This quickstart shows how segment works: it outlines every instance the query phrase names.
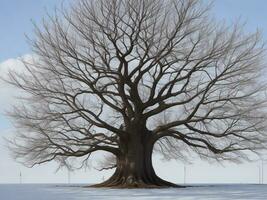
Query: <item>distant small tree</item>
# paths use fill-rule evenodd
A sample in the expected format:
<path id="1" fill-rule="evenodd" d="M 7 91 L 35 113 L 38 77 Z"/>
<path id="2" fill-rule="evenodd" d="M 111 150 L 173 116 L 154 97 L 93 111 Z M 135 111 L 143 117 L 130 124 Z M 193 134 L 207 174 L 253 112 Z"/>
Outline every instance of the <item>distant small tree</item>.
<path id="1" fill-rule="evenodd" d="M 74 2 L 70 10 L 62 9 L 60 15 L 50 16 L 41 27 L 35 29 L 36 39 L 31 41 L 35 59 L 31 62 L 24 62 L 26 73 L 10 72 L 10 83 L 23 90 L 26 94 L 10 113 L 18 132 L 11 145 L 11 149 L 17 159 L 22 160 L 27 165 L 32 166 L 54 160 L 62 165 L 72 166 L 71 158 L 82 158 L 81 166 L 85 166 L 93 152 L 102 151 L 111 153 L 115 159 L 109 158 L 103 168 L 116 168 L 114 174 L 105 182 L 96 186 L 115 187 L 145 187 L 176 186 L 156 176 L 152 163 L 153 147 L 168 158 L 185 158 L 195 153 L 204 159 L 209 159 L 238 161 L 249 158 L 248 152 L 257 153 L 266 147 L 266 85 L 260 77 L 263 73 L 263 46 L 258 33 L 245 34 L 241 25 L 226 26 L 215 22 L 209 15 L 209 6 L 205 6 L 198 0 L 80 0 Z"/>

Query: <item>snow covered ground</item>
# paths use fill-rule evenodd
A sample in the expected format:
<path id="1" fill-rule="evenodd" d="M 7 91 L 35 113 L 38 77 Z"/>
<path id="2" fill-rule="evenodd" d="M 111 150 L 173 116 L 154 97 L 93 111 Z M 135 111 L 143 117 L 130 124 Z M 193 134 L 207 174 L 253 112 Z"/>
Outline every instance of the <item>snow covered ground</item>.
<path id="1" fill-rule="evenodd" d="M 33 184 L 23 184 L 19 185 L 13 184 L 0 184 L 0 199 L 3 200 L 121 200 L 153 200 L 157 199 L 176 200 L 244 200 L 267 200 L 267 185 L 254 185 L 250 184 L 236 185 L 194 185 L 194 187 L 190 187 L 179 189 L 129 189 L 131 190 L 123 189 L 104 189 L 84 188 L 79 185 L 73 186 L 58 184 L 60 185 L 49 184 L 51 185 Z"/>

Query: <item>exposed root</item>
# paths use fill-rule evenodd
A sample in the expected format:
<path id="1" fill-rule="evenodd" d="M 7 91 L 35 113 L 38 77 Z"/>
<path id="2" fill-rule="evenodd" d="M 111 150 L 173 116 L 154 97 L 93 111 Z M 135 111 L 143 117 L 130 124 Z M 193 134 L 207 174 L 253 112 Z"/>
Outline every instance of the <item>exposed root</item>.
<path id="1" fill-rule="evenodd" d="M 100 188 L 100 187 L 119 188 L 129 188 L 127 189 L 134 188 L 166 188 L 170 187 L 181 188 L 185 186 L 183 186 L 177 185 L 173 183 L 171 183 L 160 178 L 158 176 L 150 177 L 150 180 L 142 178 L 134 178 L 130 176 L 126 177 L 117 177 L 113 175 L 111 178 L 106 181 L 102 183 L 89 186 L 90 187 L 96 187 Z"/>

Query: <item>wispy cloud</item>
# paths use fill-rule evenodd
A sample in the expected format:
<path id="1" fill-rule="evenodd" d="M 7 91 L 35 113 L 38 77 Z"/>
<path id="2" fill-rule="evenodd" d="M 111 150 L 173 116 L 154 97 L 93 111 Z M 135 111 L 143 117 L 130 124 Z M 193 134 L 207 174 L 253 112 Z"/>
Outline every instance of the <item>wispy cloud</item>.
<path id="1" fill-rule="evenodd" d="M 21 72 L 25 71 L 25 68 L 22 62 L 22 60 L 24 60 L 28 62 L 32 61 L 34 56 L 30 54 L 28 54 L 21 57 L 16 58 L 12 58 L 0 63 L 0 136 L 7 135 L 3 133 L 7 132 L 4 130 L 11 128 L 10 122 L 5 113 L 8 109 L 10 109 L 12 104 L 16 103 L 16 97 L 20 95 L 22 92 L 17 89 L 6 82 L 5 83 L 4 79 L 8 79 L 8 72 Z M 0 139 L 1 140 L 1 136 Z M 1 145 L 1 141 L 0 142 Z"/>
<path id="2" fill-rule="evenodd" d="M 28 54 L 21 57 L 16 58 L 12 58 L 0 63 L 0 97 L 1 95 L 0 102 L 0 114 L 2 113 L 4 109 L 8 108 L 15 100 L 15 96 L 19 95 L 18 94 L 18 90 L 10 85 L 4 81 L 2 80 L 4 79 L 8 79 L 8 73 L 13 71 L 14 72 L 21 72 L 25 71 L 25 68 L 23 62 L 22 64 L 22 60 L 24 60 L 28 62 L 31 62 L 34 58 L 34 56 L 30 54 Z"/>

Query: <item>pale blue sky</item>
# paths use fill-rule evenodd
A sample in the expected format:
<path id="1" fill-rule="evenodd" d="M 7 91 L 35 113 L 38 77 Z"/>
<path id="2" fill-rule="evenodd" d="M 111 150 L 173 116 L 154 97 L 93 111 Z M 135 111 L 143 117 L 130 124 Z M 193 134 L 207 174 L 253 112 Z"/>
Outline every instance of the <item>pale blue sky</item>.
<path id="1" fill-rule="evenodd" d="M 0 34 L 0 62 L 8 58 L 19 56 L 29 52 L 29 48 L 26 42 L 25 43 L 25 38 L 24 33 L 32 35 L 32 26 L 31 19 L 37 22 L 40 22 L 46 11 L 51 12 L 55 6 L 62 0 L 0 0 L 0 25 L 1 29 Z"/>
<path id="2" fill-rule="evenodd" d="M 32 31 L 33 27 L 31 21 L 32 18 L 38 25 L 46 12 L 52 13 L 54 7 L 62 2 L 61 0 L 0 0 L 0 64 L 11 58 L 15 59 L 19 56 L 32 53 L 27 43 L 24 34 L 33 35 Z M 23 180 L 26 182 L 66 182 L 66 172 L 62 171 L 56 174 L 53 173 L 56 167 L 53 163 L 42 166 L 38 166 L 33 169 L 27 169 L 21 165 L 14 162 L 8 154 L 1 137 L 10 134 L 8 130 L 11 126 L 7 119 L 2 113 L 5 108 L 9 105 L 10 97 L 5 89 L 3 84 L 0 84 L 0 183 L 14 183 L 18 182 L 18 175 L 21 170 L 23 174 Z M 220 19 L 225 19 L 228 23 L 233 22 L 240 17 L 247 22 L 246 31 L 254 31 L 257 27 L 262 31 L 264 40 L 267 41 L 267 0 L 215 0 L 212 12 L 214 16 Z M 233 182 L 237 183 L 241 182 L 256 183 L 258 180 L 258 163 L 252 163 L 239 165 L 227 164 L 223 167 L 219 165 L 211 165 L 204 162 L 195 161 L 195 163 L 187 167 L 188 175 L 188 182 Z M 155 159 L 157 163 L 155 169 L 163 177 L 175 182 L 183 182 L 183 164 L 179 162 L 173 161 L 170 163 L 162 163 L 159 159 Z M 108 176 L 103 173 L 97 175 L 95 170 L 91 170 L 87 172 L 80 171 L 72 175 L 72 182 L 93 182 L 101 180 L 103 175 Z"/>

